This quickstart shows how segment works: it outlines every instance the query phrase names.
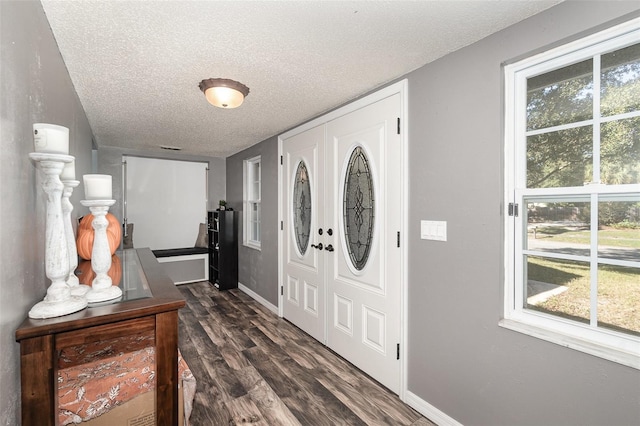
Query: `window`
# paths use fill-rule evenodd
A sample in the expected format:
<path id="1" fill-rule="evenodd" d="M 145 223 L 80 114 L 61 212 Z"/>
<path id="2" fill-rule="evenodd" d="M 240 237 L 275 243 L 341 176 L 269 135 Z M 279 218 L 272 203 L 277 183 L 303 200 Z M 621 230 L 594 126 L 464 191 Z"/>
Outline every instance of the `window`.
<path id="1" fill-rule="evenodd" d="M 640 42 L 640 18 L 619 26 L 513 64 L 505 66 L 505 201 L 509 214 L 505 224 L 505 296 L 502 326 L 640 369 Z"/>
<path id="2" fill-rule="evenodd" d="M 293 193 L 293 226 L 298 250 L 302 256 L 305 254 L 308 247 L 311 233 L 311 219 L 312 205 L 311 188 L 308 171 L 304 161 L 300 161 L 296 169 Z"/>
<path id="3" fill-rule="evenodd" d="M 373 179 L 368 158 L 361 146 L 356 146 L 352 152 L 348 164 L 344 184 L 343 209 L 343 219 L 346 244 L 353 267 L 358 271 L 362 271 L 366 265 L 369 258 L 373 236 L 373 231 L 375 215 L 375 199 Z"/>
<path id="4" fill-rule="evenodd" d="M 261 245 L 261 236 L 260 232 L 261 222 L 261 157 L 259 156 L 244 161 L 244 235 L 243 239 L 245 245 L 253 248 L 260 249 Z"/>

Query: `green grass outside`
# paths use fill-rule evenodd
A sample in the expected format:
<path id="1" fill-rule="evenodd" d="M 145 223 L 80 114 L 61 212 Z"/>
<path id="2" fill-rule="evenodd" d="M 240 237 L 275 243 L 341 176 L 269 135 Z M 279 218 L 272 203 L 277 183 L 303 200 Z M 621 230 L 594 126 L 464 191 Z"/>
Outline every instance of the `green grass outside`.
<path id="1" fill-rule="evenodd" d="M 590 272 L 588 263 L 550 259 L 529 256 L 528 261 L 528 279 L 566 286 L 566 291 L 530 308 L 588 323 L 590 315 Z M 613 329 L 640 336 L 640 269 L 620 267 L 608 265 L 601 265 L 598 272 L 598 318 L 599 326 Z"/>
<path id="2" fill-rule="evenodd" d="M 622 229 L 606 228 L 598 231 L 598 244 L 604 246 L 635 248 L 640 249 L 640 229 Z M 565 242 L 588 245 L 590 244 L 591 231 L 587 230 L 572 230 L 567 228 L 555 227 L 549 227 L 539 226 L 536 231 L 536 238 L 543 239 L 550 241 Z M 529 234 L 533 234 L 533 230 L 529 230 Z"/>

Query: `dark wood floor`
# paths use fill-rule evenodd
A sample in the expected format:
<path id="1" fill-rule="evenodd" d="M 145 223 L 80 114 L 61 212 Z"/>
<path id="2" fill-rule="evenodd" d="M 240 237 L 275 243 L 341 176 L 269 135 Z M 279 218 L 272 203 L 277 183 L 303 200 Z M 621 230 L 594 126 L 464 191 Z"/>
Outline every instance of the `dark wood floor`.
<path id="1" fill-rule="evenodd" d="M 433 425 L 396 396 L 291 324 L 279 318 L 267 309 L 239 290 L 220 292 L 206 282 L 181 285 L 180 290 L 187 301 L 187 306 L 179 312 L 180 350 L 197 380 L 197 390 L 191 420 L 193 426 L 254 424 L 261 425 Z"/>

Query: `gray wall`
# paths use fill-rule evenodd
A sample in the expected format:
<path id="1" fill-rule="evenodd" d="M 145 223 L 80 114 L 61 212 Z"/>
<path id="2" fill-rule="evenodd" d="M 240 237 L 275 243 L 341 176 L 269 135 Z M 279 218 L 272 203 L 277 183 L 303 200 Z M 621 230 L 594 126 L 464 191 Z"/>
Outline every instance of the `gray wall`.
<path id="1" fill-rule="evenodd" d="M 502 229 L 504 209 L 502 205 L 502 63 L 597 26 L 640 7 L 638 2 L 566 2 L 409 74 L 410 205 L 409 212 L 409 331 L 408 386 L 410 391 L 462 423 L 468 425 L 640 425 L 640 371 L 498 327 L 502 306 Z M 448 224 L 448 242 L 421 240 L 419 236 L 420 219 L 446 220 Z"/>
<path id="2" fill-rule="evenodd" d="M 113 193 L 116 203 L 110 210 L 118 219 L 122 224 L 123 218 L 122 170 L 122 156 L 126 155 L 150 157 L 149 153 L 129 149 L 125 149 L 113 147 L 100 147 L 98 150 L 98 173 L 112 175 Z M 154 153 L 153 158 L 157 158 L 187 161 L 209 162 L 209 174 L 208 197 L 209 201 L 207 209 L 214 209 L 218 206 L 218 201 L 225 198 L 226 190 L 226 163 L 225 158 L 196 156 L 185 154 L 169 152 Z M 135 226 L 134 229 L 134 237 L 133 242 L 135 247 Z M 203 212 L 203 221 L 207 220 Z M 152 214 L 161 214 L 161 212 L 155 212 Z"/>
<path id="3" fill-rule="evenodd" d="M 70 154 L 76 156 L 76 176 L 91 172 L 92 133 L 50 29 L 40 2 L 0 1 L 0 114 L 1 118 L 0 143 L 0 377 L 0 421 L 6 425 L 20 425 L 20 401 L 19 346 L 15 341 L 15 330 L 25 318 L 29 309 L 44 297 L 49 284 L 44 268 L 44 244 L 45 198 L 40 185 L 40 178 L 27 155 L 33 151 L 32 122 L 46 122 L 67 126 L 70 130 Z M 78 203 L 84 191 L 78 187 L 71 199 L 75 209 L 72 215 L 76 217 L 88 211 Z"/>
<path id="4" fill-rule="evenodd" d="M 577 2 L 569 1 L 408 74 L 409 88 L 409 223 L 408 390 L 464 425 L 640 425 L 640 371 L 499 327 L 502 308 L 503 257 L 502 156 L 502 63 L 552 45 L 640 9 L 637 2 Z M 277 185 L 277 138 L 272 138 L 227 159 L 227 195 L 234 208 L 242 209 L 242 160 L 263 154 L 263 168 L 271 177 L 263 179 L 263 252 L 240 247 L 240 281 L 271 302 L 277 304 L 277 190 L 269 185 Z M 448 242 L 420 240 L 419 224 L 422 219 L 448 221 Z"/>
<path id="5" fill-rule="evenodd" d="M 497 327 L 501 309 L 502 257 L 502 178 L 501 63 L 592 28 L 638 8 L 637 2 L 567 2 L 409 74 L 410 154 L 409 321 L 409 391 L 466 425 L 628 425 L 640 423 L 640 371 Z M 0 211 L 0 419 L 7 425 L 19 424 L 19 350 L 13 334 L 31 306 L 44 296 L 47 286 L 44 270 L 44 200 L 34 168 L 26 156 L 32 151 L 31 123 L 41 121 L 65 125 L 71 129 L 71 153 L 76 156 L 77 176 L 91 171 L 91 132 L 39 3 L 0 1 L 1 92 Z M 263 163 L 263 215 L 262 252 L 240 246 L 240 281 L 273 304 L 277 304 L 277 139 L 273 137 L 227 159 L 227 199 L 233 209 L 242 209 L 242 160 L 261 154 Z M 420 219 L 448 220 L 447 243 L 419 240 Z M 119 176 L 120 155 L 101 148 L 99 172 Z M 81 188 L 71 197 L 78 216 L 85 213 L 79 203 Z M 212 202 L 225 196 L 211 194 Z M 225 193 L 220 187 L 212 192 Z"/>
<path id="6" fill-rule="evenodd" d="M 278 232 L 279 228 L 278 219 L 278 176 L 277 137 L 272 137 L 232 156 L 227 158 L 227 201 L 233 209 L 241 211 L 243 207 L 243 161 L 261 155 L 261 175 L 262 183 L 261 206 L 261 250 L 245 247 L 242 243 L 243 228 L 242 223 L 242 212 L 240 213 L 239 234 L 239 282 L 246 286 L 274 305 L 278 306 Z"/>

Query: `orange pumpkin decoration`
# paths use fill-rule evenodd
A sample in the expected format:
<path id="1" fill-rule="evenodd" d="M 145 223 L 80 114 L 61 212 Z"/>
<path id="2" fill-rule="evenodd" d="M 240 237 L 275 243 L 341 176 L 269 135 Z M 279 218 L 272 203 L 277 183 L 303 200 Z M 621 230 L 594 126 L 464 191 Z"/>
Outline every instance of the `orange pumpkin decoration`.
<path id="1" fill-rule="evenodd" d="M 80 261 L 76 271 L 80 283 L 91 286 L 92 282 L 96 275 L 92 268 L 90 260 Z M 107 273 L 109 277 L 111 277 L 113 286 L 118 286 L 122 278 L 122 267 L 120 258 L 116 255 L 113 255 L 111 261 L 111 267 Z"/>
<path id="2" fill-rule="evenodd" d="M 92 224 L 94 216 L 92 214 L 88 214 L 81 220 L 78 226 L 76 243 L 78 255 L 83 259 L 87 260 L 91 259 L 94 237 L 94 231 Z M 111 254 L 113 255 L 120 245 L 121 242 L 122 232 L 120 224 L 115 216 L 107 212 L 106 217 L 108 221 L 108 225 L 106 231 Z"/>

